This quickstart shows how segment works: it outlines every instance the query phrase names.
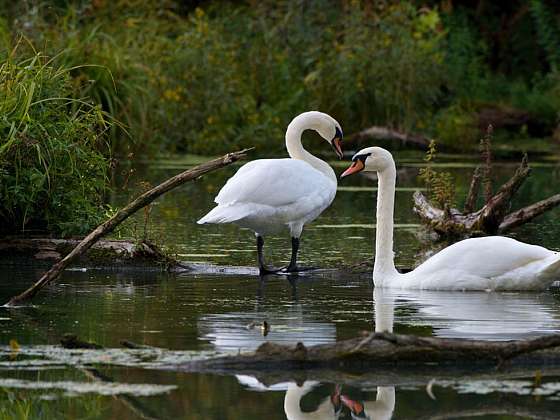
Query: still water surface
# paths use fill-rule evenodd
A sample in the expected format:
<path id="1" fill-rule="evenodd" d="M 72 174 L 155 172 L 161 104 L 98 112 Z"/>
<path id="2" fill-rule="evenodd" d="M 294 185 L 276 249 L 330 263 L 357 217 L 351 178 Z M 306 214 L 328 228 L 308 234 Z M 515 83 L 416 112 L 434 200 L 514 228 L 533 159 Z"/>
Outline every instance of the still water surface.
<path id="1" fill-rule="evenodd" d="M 464 293 L 373 290 L 370 274 L 341 275 L 328 271 L 299 276 L 259 278 L 250 274 L 170 274 L 157 272 L 109 271 L 90 269 L 66 271 L 59 282 L 36 300 L 34 308 L 0 309 L 0 418 L 116 418 L 255 419 L 352 418 L 351 407 L 356 418 L 439 418 L 462 417 L 493 418 L 557 418 L 560 401 L 560 369 L 544 370 L 542 385 L 535 388 L 533 377 L 526 372 L 479 373 L 473 376 L 450 374 L 436 378 L 428 393 L 425 385 L 432 379 L 429 373 L 380 372 L 336 378 L 309 373 L 279 378 L 198 374 L 181 371 L 180 365 L 196 358 L 254 349 L 264 342 L 319 344 L 353 337 L 361 331 L 373 331 L 375 323 L 394 323 L 395 332 L 451 337 L 503 340 L 533 337 L 560 331 L 560 294 L 553 290 L 542 293 Z M 165 243 L 185 261 L 245 266 L 254 264 L 254 236 L 231 226 L 198 226 L 194 222 L 211 207 L 212 198 L 234 169 L 228 168 L 164 196 L 153 207 L 150 218 L 150 235 Z M 352 177 L 342 182 L 333 206 L 303 233 L 301 263 L 329 268 L 359 263 L 371 257 L 373 247 L 375 182 L 365 177 Z M 413 267 L 438 247 L 427 240 L 411 210 L 411 196 L 417 184 L 418 156 L 402 156 L 399 161 L 395 247 L 397 266 Z M 556 161 L 542 159 L 521 192 L 520 206 L 558 192 L 560 173 Z M 557 210 L 515 232 L 516 238 L 560 250 L 560 232 Z M 42 269 L 4 260 L 1 273 L 0 298 L 5 300 L 39 276 Z M 444 166 L 457 178 L 459 197 L 465 194 L 474 163 L 463 157 L 448 156 Z M 153 184 L 185 168 L 186 161 L 170 160 L 149 163 L 150 171 L 139 171 Z M 66 331 L 96 342 L 112 350 L 61 350 L 55 345 Z M 266 241 L 267 257 L 278 265 L 289 258 L 289 237 L 277 237 Z M 516 166 L 506 162 L 496 169 L 498 181 L 504 181 Z M 124 350 L 119 342 L 124 339 L 159 349 Z M 265 338 L 260 326 L 265 319 L 272 327 Z M 19 350 L 8 346 L 10 339 L 18 340 Z M 117 204 L 126 199 L 120 192 L 114 199 Z M 138 230 L 144 224 L 139 215 Z"/>

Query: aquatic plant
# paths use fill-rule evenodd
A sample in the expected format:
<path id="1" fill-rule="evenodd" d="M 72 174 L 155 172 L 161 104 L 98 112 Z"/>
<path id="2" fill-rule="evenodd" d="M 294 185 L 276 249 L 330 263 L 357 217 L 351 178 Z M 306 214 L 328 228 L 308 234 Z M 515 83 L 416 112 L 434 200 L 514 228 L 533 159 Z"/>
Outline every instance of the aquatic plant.
<path id="1" fill-rule="evenodd" d="M 419 179 L 426 186 L 428 194 L 433 201 L 443 208 L 450 208 L 454 205 L 455 199 L 455 184 L 452 175 L 446 171 L 437 171 L 432 167 L 437 155 L 436 140 L 431 140 L 428 150 L 424 159 L 426 166 L 419 169 Z"/>

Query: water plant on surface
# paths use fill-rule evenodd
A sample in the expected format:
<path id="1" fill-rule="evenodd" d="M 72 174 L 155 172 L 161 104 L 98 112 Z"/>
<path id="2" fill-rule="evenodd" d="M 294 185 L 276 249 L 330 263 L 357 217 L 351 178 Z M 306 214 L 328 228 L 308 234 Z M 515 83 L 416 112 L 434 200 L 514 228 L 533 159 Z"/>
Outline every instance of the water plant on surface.
<path id="1" fill-rule="evenodd" d="M 100 107 L 86 100 L 75 97 L 70 75 L 71 69 L 59 66 L 39 52 L 23 58 L 15 49 L 0 55 L 0 233 L 7 234 L 38 230 L 45 230 L 61 235 L 82 234 L 101 221 L 104 215 L 103 200 L 108 184 L 107 175 L 110 163 L 104 134 L 110 125 Z"/>

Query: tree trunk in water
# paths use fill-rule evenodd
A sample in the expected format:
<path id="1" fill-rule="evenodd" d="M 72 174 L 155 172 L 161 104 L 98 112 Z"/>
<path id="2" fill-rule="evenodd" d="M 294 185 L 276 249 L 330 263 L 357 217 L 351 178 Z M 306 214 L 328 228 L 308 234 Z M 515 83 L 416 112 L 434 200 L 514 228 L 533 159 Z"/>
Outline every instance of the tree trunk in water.
<path id="1" fill-rule="evenodd" d="M 473 211 L 483 177 L 482 171 L 479 167 L 474 171 L 469 191 L 463 212 L 455 208 L 443 209 L 434 206 L 419 190 L 413 195 L 414 205 L 413 211 L 421 218 L 423 223 L 442 236 L 453 237 L 463 237 L 479 233 L 490 234 L 501 233 L 523 224 L 554 207 L 560 205 L 560 194 L 558 194 L 514 212 L 508 214 L 511 207 L 512 198 L 529 175 L 531 170 L 528 166 L 526 154 L 511 179 L 501 186 L 497 193 L 487 199 L 486 204 L 479 210 Z M 490 191 L 486 189 L 485 195 Z"/>

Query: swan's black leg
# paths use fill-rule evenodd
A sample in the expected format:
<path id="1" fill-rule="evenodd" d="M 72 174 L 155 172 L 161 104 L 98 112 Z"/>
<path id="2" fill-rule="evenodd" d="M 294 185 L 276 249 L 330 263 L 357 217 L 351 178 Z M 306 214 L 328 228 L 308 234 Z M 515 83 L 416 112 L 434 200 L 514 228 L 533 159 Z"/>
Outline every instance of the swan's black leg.
<path id="1" fill-rule="evenodd" d="M 299 238 L 292 237 L 291 240 L 292 250 L 290 262 L 288 266 L 286 267 L 286 271 L 291 272 L 300 271 L 298 270 L 297 261 L 297 256 L 299 248 L 299 244 L 300 244 Z"/>
<path id="2" fill-rule="evenodd" d="M 307 271 L 317 269 L 314 267 L 299 267 L 297 264 L 297 255 L 299 250 L 300 242 L 299 238 L 293 237 L 291 238 L 292 250 L 291 257 L 289 265 L 282 271 L 293 273 Z"/>
<path id="3" fill-rule="evenodd" d="M 282 269 L 269 268 L 265 265 L 263 248 L 264 246 L 264 241 L 263 236 L 257 235 L 257 251 L 258 261 L 259 273 L 262 277 L 262 275 L 272 274 L 276 273 Z"/>

